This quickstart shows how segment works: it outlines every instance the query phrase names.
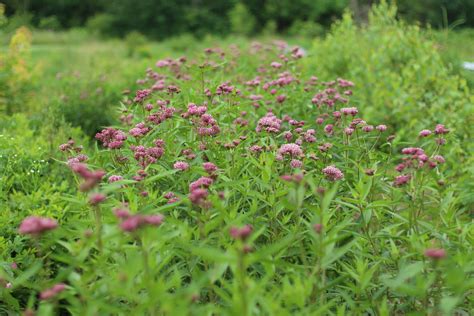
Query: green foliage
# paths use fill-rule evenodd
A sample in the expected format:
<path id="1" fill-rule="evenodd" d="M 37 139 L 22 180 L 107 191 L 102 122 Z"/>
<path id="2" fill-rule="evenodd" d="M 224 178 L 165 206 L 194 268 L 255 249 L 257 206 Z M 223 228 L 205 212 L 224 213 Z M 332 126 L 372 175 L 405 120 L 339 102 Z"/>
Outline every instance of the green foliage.
<path id="1" fill-rule="evenodd" d="M 447 122 L 456 127 L 456 133 L 466 140 L 473 136 L 469 126 L 473 123 L 472 108 L 472 97 L 465 79 L 451 73 L 450 69 L 443 62 L 434 42 L 427 40 L 418 26 L 412 26 L 396 20 L 396 7 L 384 4 L 371 11 L 369 24 L 363 28 L 355 25 L 350 15 L 346 14 L 342 20 L 335 25 L 325 39 L 315 41 L 313 50 L 318 72 L 323 77 L 330 75 L 341 76 L 352 80 L 361 79 L 361 85 L 356 89 L 361 92 L 356 103 L 368 106 L 364 113 L 370 119 L 389 120 L 397 127 L 406 127 L 406 133 L 426 122 Z"/>
<path id="2" fill-rule="evenodd" d="M 57 17 L 55 16 L 48 16 L 50 17 L 45 17 L 41 19 L 38 25 L 38 27 L 41 29 L 52 30 L 59 30 L 61 27 L 60 23 Z"/>
<path id="3" fill-rule="evenodd" d="M 289 29 L 288 31 L 288 35 L 292 36 L 308 38 L 315 38 L 321 36 L 324 32 L 324 28 L 319 24 L 312 21 L 308 21 L 296 20 Z"/>
<path id="4" fill-rule="evenodd" d="M 6 53 L 0 53 L 0 111 L 10 114 L 23 109 L 26 101 L 26 96 L 30 95 L 33 91 L 32 78 L 34 74 L 31 62 L 31 54 L 30 50 L 31 44 L 31 33 L 25 26 L 17 29 L 11 39 Z"/>
<path id="5" fill-rule="evenodd" d="M 231 26 L 231 31 L 235 34 L 247 35 L 251 35 L 255 30 L 255 18 L 251 14 L 245 5 L 241 3 L 237 3 L 234 7 L 229 13 L 229 17 Z"/>

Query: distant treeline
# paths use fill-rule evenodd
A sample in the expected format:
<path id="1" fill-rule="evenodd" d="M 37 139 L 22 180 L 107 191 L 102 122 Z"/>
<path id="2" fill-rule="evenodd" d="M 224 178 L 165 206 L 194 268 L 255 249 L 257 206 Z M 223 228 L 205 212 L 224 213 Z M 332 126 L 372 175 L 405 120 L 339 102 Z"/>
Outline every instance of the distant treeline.
<path id="1" fill-rule="evenodd" d="M 364 23 L 370 5 L 380 1 L 370 0 L 0 0 L 6 4 L 6 13 L 12 23 L 28 23 L 35 27 L 47 29 L 66 29 L 74 27 L 87 27 L 101 34 L 112 36 L 123 36 L 133 31 L 137 31 L 151 38 L 160 39 L 188 32 L 199 37 L 209 33 L 224 35 L 231 33 L 254 34 L 264 32 L 298 33 L 303 32 L 321 32 L 343 13 L 346 8 L 353 11 L 357 19 Z M 418 21 L 423 24 L 429 24 L 435 27 L 446 27 L 455 24 L 474 28 L 474 0 L 397 0 L 400 17 L 412 22 Z"/>

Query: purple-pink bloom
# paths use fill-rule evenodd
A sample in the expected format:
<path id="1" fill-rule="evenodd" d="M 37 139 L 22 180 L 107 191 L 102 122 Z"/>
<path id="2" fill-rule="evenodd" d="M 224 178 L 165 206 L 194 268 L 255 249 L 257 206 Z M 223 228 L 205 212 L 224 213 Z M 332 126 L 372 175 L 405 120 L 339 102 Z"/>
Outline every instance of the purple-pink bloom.
<path id="1" fill-rule="evenodd" d="M 420 130 L 419 135 L 421 137 L 426 137 L 432 134 L 433 133 L 429 130 L 425 129 L 421 131 Z"/>
<path id="2" fill-rule="evenodd" d="M 342 179 L 344 176 L 344 175 L 341 170 L 340 170 L 334 166 L 326 166 L 322 171 L 328 180 L 334 181 Z"/>
<path id="3" fill-rule="evenodd" d="M 38 235 L 43 233 L 47 231 L 55 229 L 58 225 L 57 221 L 53 219 L 42 217 L 33 216 L 29 216 L 23 220 L 19 227 L 19 233 L 22 234 Z"/>
<path id="4" fill-rule="evenodd" d="M 189 168 L 189 164 L 186 162 L 180 161 L 176 161 L 178 162 L 175 162 L 173 166 L 175 170 L 179 170 L 184 171 L 188 169 Z"/>

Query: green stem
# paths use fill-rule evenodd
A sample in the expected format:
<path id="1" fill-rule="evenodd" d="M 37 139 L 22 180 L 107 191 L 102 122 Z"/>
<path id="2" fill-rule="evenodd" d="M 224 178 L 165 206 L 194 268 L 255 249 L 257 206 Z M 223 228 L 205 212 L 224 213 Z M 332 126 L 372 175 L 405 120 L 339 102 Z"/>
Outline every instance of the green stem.
<path id="1" fill-rule="evenodd" d="M 238 268 L 237 266 L 239 277 L 239 290 L 241 295 L 241 299 L 243 316 L 247 316 L 248 314 L 248 305 L 246 293 L 245 266 L 244 258 L 245 254 L 242 248 L 240 251 L 238 255 Z"/>
<path id="2" fill-rule="evenodd" d="M 102 253 L 103 249 L 102 236 L 102 223 L 101 216 L 99 208 L 100 207 L 94 206 L 93 209 L 95 220 L 96 227 L 97 241 L 97 246 L 100 253 Z"/>

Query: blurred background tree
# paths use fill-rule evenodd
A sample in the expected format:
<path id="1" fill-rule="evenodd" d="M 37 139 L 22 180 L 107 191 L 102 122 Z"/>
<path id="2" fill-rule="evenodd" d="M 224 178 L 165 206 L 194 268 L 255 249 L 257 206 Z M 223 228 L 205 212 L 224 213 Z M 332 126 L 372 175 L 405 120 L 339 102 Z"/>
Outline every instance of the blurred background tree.
<path id="1" fill-rule="evenodd" d="M 12 31 L 16 26 L 28 24 L 35 27 L 55 30 L 86 26 L 92 31 L 106 36 L 123 37 L 134 31 L 154 39 L 162 39 L 186 33 L 190 33 L 197 37 L 202 37 L 207 34 L 226 35 L 230 33 L 249 34 L 264 33 L 270 29 L 283 33 L 295 34 L 300 29 L 307 34 L 316 34 L 328 27 L 335 20 L 341 17 L 346 8 L 351 9 L 357 21 L 363 22 L 366 18 L 366 13 L 371 4 L 381 2 L 376 0 L 198 0 L 113 0 L 4 0 L 6 7 L 6 14 L 9 18 Z M 460 24 L 466 27 L 474 27 L 474 0 L 396 0 L 400 17 L 412 22 L 417 21 L 437 27 L 446 27 L 453 24 Z"/>

